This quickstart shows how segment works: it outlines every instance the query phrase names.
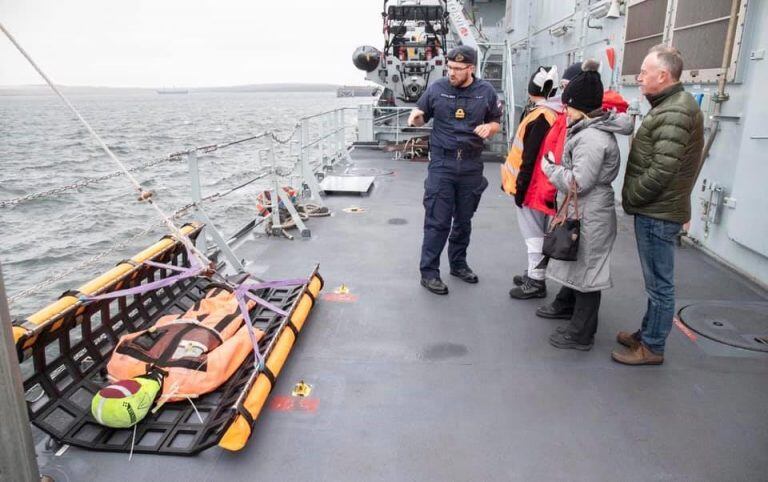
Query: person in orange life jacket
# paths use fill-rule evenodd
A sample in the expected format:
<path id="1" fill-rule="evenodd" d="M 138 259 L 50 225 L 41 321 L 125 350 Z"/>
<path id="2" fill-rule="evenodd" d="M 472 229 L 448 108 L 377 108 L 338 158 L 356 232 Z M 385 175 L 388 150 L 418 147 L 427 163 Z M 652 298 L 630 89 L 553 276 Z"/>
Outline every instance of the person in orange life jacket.
<path id="1" fill-rule="evenodd" d="M 501 111 L 495 90 L 490 83 L 474 76 L 477 53 L 474 49 L 462 45 L 450 50 L 447 55 L 448 76 L 433 82 L 422 95 L 409 116 L 408 126 L 420 126 L 431 119 L 433 123 L 430 138 L 430 160 L 427 170 L 423 202 L 425 210 L 424 231 L 420 261 L 421 285 L 433 294 L 448 295 L 448 288 L 440 278 L 440 257 L 447 241 L 450 274 L 468 283 L 478 283 L 478 278 L 466 261 L 471 232 L 471 220 L 479 204 L 483 192 L 489 183 L 483 175 L 483 163 L 480 157 L 485 141 L 500 130 Z"/>
<path id="2" fill-rule="evenodd" d="M 530 182 L 523 201 L 523 207 L 538 211 L 550 216 L 554 215 L 555 199 L 557 190 L 549 181 L 540 168 L 541 159 L 543 155 L 551 151 L 555 156 L 555 162 L 559 164 L 565 142 L 567 118 L 564 108 L 558 105 L 555 110 L 559 110 L 556 119 L 548 131 L 542 143 L 534 164 Z M 522 275 L 514 275 L 513 280 L 514 285 L 522 288 L 514 292 L 519 296 L 526 296 L 531 293 L 536 293 L 540 290 L 536 281 L 528 277 L 527 269 Z M 566 69 L 560 81 L 559 85 L 562 90 L 571 79 L 581 72 L 581 63 L 571 65 Z M 560 97 L 555 90 L 547 103 L 561 104 Z M 523 117 L 531 111 L 526 109 Z"/>
<path id="3" fill-rule="evenodd" d="M 563 107 L 559 102 L 550 101 L 550 97 L 557 91 L 558 79 L 557 66 L 546 67 L 540 66 L 532 76 L 528 85 L 529 100 L 533 107 L 521 121 L 519 125 L 506 161 L 501 167 L 502 190 L 514 197 L 517 208 L 516 216 L 520 230 L 526 244 L 528 256 L 528 267 L 524 283 L 513 288 L 509 293 L 512 298 L 523 299 L 546 296 L 546 287 L 544 279 L 544 269 L 538 267 L 543 258 L 541 251 L 547 222 L 545 213 L 523 205 L 532 178 L 537 157 L 544 139 Z"/>
<path id="4" fill-rule="evenodd" d="M 571 321 L 565 326 L 559 327 L 549 338 L 550 344 L 557 348 L 591 350 L 598 323 L 598 314 L 601 298 L 601 291 L 611 287 L 610 258 L 617 231 L 614 192 L 611 184 L 618 174 L 620 163 L 620 155 L 616 134 L 630 135 L 634 129 L 632 120 L 629 115 L 602 111 L 604 93 L 597 62 L 589 59 L 582 65 L 582 72 L 572 79 L 563 92 L 562 101 L 567 107 L 569 122 L 566 140 L 560 165 L 554 163 L 554 155 L 548 152 L 541 162 L 541 169 L 563 197 L 573 187 L 578 193 L 578 212 L 581 222 L 577 259 L 573 261 L 549 260 L 545 276 L 563 286 L 552 303 L 537 310 L 536 315 L 548 318 L 565 318 Z"/>

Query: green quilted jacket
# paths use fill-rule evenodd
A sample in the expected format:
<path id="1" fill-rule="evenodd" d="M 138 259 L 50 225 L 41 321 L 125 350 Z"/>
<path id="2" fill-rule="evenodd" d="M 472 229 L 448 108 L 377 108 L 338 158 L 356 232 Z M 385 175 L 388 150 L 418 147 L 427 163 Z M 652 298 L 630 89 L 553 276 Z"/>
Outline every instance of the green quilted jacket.
<path id="1" fill-rule="evenodd" d="M 695 99 L 679 83 L 654 96 L 647 97 L 653 107 L 645 117 L 633 140 L 628 160 L 622 193 L 622 202 L 625 212 L 680 223 L 690 221 L 691 213 L 690 195 L 701 167 L 704 141 L 702 113 Z"/>

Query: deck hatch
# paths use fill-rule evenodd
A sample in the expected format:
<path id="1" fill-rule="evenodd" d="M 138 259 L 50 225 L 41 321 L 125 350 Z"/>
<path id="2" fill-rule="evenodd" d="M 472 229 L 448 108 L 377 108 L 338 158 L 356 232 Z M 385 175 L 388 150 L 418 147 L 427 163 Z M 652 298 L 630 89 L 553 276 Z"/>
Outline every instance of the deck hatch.
<path id="1" fill-rule="evenodd" d="M 702 302 L 688 305 L 680 310 L 679 317 L 682 322 L 694 331 L 707 338 L 731 346 L 754 351 L 768 352 L 768 303 L 760 302 Z"/>

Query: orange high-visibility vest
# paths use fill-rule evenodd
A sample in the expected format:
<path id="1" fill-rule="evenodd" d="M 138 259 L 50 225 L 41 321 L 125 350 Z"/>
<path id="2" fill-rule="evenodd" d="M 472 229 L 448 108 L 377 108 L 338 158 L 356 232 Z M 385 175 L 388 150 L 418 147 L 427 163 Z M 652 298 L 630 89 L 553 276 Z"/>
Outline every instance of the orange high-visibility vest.
<path id="1" fill-rule="evenodd" d="M 513 196 L 516 192 L 516 183 L 523 160 L 522 158 L 524 145 L 523 144 L 523 138 L 528 124 L 543 114 L 550 125 L 554 123 L 557 117 L 557 113 L 549 107 L 543 106 L 538 106 L 527 115 L 520 123 L 516 132 L 512 145 L 505 162 L 500 168 L 501 172 L 502 188 L 508 194 Z"/>

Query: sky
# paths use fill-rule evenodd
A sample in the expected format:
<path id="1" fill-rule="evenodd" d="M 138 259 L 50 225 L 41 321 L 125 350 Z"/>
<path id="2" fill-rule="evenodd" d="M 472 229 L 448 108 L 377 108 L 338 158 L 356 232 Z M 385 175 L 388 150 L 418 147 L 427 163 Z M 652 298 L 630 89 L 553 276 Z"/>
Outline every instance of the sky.
<path id="1" fill-rule="evenodd" d="M 352 53 L 357 46 L 365 44 L 381 48 L 383 44 L 381 12 L 382 0 L 14 0 L 0 0 L 0 21 L 55 83 L 65 85 L 124 87 L 202 87 L 284 82 L 351 84 L 364 84 L 364 73 L 352 65 Z M 5 36 L 0 31 L 0 86 L 40 84 L 44 82 Z"/>

